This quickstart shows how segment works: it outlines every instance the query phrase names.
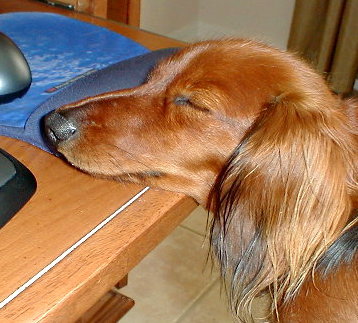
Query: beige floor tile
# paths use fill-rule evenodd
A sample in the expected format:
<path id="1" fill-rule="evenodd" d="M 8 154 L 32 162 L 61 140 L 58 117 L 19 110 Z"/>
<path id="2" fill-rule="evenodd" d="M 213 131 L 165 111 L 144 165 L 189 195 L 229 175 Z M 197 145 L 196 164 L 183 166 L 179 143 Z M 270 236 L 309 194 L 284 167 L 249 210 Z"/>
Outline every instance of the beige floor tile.
<path id="1" fill-rule="evenodd" d="M 217 279 L 199 299 L 180 317 L 176 323 L 230 323 L 234 321 L 228 309 L 226 298 L 219 279 Z M 254 300 L 253 305 L 253 315 L 255 323 L 260 323 L 269 322 L 265 318 L 269 304 L 269 299 L 266 297 L 262 297 Z"/>
<path id="2" fill-rule="evenodd" d="M 207 227 L 208 213 L 203 207 L 199 206 L 182 222 L 181 226 L 201 235 L 204 236 L 206 235 Z"/>
<path id="3" fill-rule="evenodd" d="M 229 323 L 234 322 L 227 308 L 224 292 L 221 292 L 220 282 L 218 278 L 217 280 L 212 283 L 212 284 L 205 294 L 199 299 L 186 311 L 182 317 L 178 319 L 177 323 Z"/>
<path id="4" fill-rule="evenodd" d="M 212 322 L 229 323 L 233 321 L 227 309 L 225 297 L 221 291 L 217 270 L 212 268 L 210 260 L 207 264 L 208 241 L 205 237 L 205 232 L 207 213 L 203 208 L 199 207 L 181 225 L 137 266 L 129 275 L 129 285 L 121 290 L 122 293 L 131 297 L 136 301 L 136 305 L 119 323 L 203 323 Z M 253 305 L 255 316 L 263 317 L 268 303 L 267 299 L 258 299 Z M 256 322 L 265 322 L 265 320 L 257 320 Z"/>
<path id="5" fill-rule="evenodd" d="M 206 259 L 208 248 L 203 246 L 203 237 L 182 227 L 179 227 L 166 239 L 137 266 L 129 275 L 129 284 L 125 288 L 121 289 L 122 293 L 133 298 L 136 302 L 135 307 L 119 322 L 124 323 L 147 323 L 145 322 L 166 323 L 175 322 L 201 293 L 217 278 L 217 275 L 210 273 L 210 266 L 205 266 Z"/>

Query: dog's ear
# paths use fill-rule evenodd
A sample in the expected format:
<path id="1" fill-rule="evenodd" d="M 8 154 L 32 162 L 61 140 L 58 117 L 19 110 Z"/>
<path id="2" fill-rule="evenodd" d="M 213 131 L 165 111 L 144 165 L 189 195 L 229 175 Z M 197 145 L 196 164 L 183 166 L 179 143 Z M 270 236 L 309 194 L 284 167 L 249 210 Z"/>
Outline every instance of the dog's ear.
<path id="1" fill-rule="evenodd" d="M 313 268 L 318 259 L 342 231 L 347 223 L 352 208 L 351 193 L 357 192 L 355 156 L 357 152 L 356 142 L 351 127 L 347 121 L 348 117 L 336 98 L 320 102 L 308 100 L 301 96 L 288 95 L 274 100 L 265 107 L 229 160 L 219 176 L 211 192 L 207 206 L 213 213 L 213 220 L 211 230 L 211 242 L 214 253 L 219 259 L 223 276 L 228 283 L 227 289 L 232 310 L 246 322 L 250 319 L 250 306 L 253 298 L 269 288 L 276 305 L 292 298 Z"/>

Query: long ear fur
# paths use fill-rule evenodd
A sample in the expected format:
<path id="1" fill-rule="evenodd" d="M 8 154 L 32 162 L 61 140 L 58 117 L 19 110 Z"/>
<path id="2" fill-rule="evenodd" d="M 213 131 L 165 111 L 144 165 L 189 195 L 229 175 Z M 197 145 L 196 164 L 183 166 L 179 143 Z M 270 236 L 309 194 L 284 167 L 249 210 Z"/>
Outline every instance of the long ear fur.
<path id="1" fill-rule="evenodd" d="M 253 299 L 261 293 L 270 290 L 274 302 L 272 312 L 277 314 L 277 306 L 293 298 L 303 282 L 313 270 L 317 261 L 327 248 L 343 231 L 352 210 L 352 195 L 357 192 L 357 166 L 354 159 L 357 155 L 356 135 L 348 121 L 349 117 L 342 107 L 342 102 L 332 96 L 329 101 L 306 99 L 304 95 L 285 95 L 267 105 L 235 151 L 218 178 L 209 198 L 208 207 L 214 214 L 211 230 L 211 242 L 214 253 L 219 259 L 222 275 L 228 283 L 227 289 L 232 310 L 244 323 L 251 320 L 250 306 Z"/>

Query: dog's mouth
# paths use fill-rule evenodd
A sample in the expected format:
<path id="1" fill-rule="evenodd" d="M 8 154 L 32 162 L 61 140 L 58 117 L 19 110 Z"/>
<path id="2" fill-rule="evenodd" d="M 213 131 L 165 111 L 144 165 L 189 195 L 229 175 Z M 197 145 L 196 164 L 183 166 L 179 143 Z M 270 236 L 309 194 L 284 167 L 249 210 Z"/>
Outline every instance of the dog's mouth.
<path id="1" fill-rule="evenodd" d="M 83 172 L 96 177 L 106 179 L 110 179 L 115 180 L 119 182 L 136 183 L 147 183 L 148 181 L 149 180 L 154 179 L 158 179 L 163 177 L 166 175 L 163 172 L 154 170 L 150 171 L 144 171 L 122 172 L 110 174 L 105 174 L 93 172 L 83 169 L 76 167 L 76 165 L 72 164 L 72 165 Z"/>
<path id="2" fill-rule="evenodd" d="M 153 170 L 153 171 L 134 172 L 123 173 L 117 176 L 122 179 L 129 178 L 127 179 L 135 178 L 140 180 L 144 180 L 150 178 L 159 178 L 164 176 L 165 174 L 162 172 Z"/>

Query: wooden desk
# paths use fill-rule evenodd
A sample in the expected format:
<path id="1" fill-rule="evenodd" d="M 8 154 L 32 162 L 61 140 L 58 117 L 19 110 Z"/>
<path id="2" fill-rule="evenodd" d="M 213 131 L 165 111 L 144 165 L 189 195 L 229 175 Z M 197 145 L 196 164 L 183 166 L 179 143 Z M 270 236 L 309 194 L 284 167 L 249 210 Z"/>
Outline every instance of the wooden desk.
<path id="1" fill-rule="evenodd" d="M 124 276 L 183 220 L 196 205 L 193 200 L 179 194 L 150 189 L 136 201 L 10 302 L 0 310 L 0 322 L 71 322 L 76 320 L 94 304 Z M 29 144 L 10 138 L 0 137 L 0 147 L 8 151 L 28 167 L 38 179 L 38 189 L 34 196 L 16 216 L 4 227 L 0 230 L 0 302 L 3 300 L 111 214 L 143 187 L 133 185 L 125 185 L 93 178 L 71 167 L 61 160 Z M 71 17 L 106 27 L 133 39 L 152 49 L 182 45 L 175 41 L 109 21 L 51 7 L 27 0 L 0 0 L 0 13 L 16 11 L 47 11 L 65 14 Z"/>

